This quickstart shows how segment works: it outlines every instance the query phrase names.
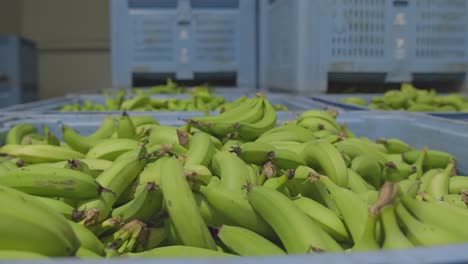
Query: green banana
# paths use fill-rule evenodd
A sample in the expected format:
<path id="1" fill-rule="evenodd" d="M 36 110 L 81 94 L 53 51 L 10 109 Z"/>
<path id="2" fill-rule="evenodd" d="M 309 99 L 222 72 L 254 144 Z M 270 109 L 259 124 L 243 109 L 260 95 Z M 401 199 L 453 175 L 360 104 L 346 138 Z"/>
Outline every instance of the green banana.
<path id="1" fill-rule="evenodd" d="M 380 209 L 380 215 L 383 228 L 384 232 L 384 239 L 382 245 L 382 249 L 400 249 L 411 248 L 414 246 L 402 232 L 398 224 L 395 212 L 394 206 L 391 204 L 385 206 Z"/>
<path id="2" fill-rule="evenodd" d="M 18 148 L 14 148 L 7 152 L 4 152 L 11 156 L 17 157 L 21 159 L 27 163 L 42 163 L 55 162 L 67 160 L 84 158 L 83 154 L 70 149 L 58 146 L 48 145 L 25 145 Z"/>
<path id="3" fill-rule="evenodd" d="M 468 204 L 468 191 L 466 190 L 464 190 L 460 193 L 462 194 L 448 194 L 444 196 L 442 200 L 450 204 L 466 209 Z"/>
<path id="4" fill-rule="evenodd" d="M 210 135 L 203 132 L 196 132 L 194 136 L 193 136 L 191 140 L 191 144 L 186 154 L 185 163 L 187 165 L 199 165 L 208 166 L 211 162 L 212 159 L 215 152 L 215 147 L 211 139 Z"/>
<path id="5" fill-rule="evenodd" d="M 433 177 L 437 174 L 441 173 L 444 170 L 440 169 L 430 169 L 423 174 L 420 179 L 421 181 L 421 183 L 419 191 L 420 193 L 425 192 L 427 187 L 431 181 L 432 177 Z"/>
<path id="6" fill-rule="evenodd" d="M 144 191 L 137 193 L 134 199 L 127 203 L 117 208 L 113 209 L 111 216 L 121 218 L 125 222 L 129 222 L 133 220 L 137 219 L 143 222 L 147 222 L 161 210 L 163 197 L 161 192 L 158 186 L 153 182 L 147 182 L 144 188 Z"/>
<path id="7" fill-rule="evenodd" d="M 262 236 L 270 239 L 275 237 L 275 233 L 268 224 L 251 206 L 245 196 L 245 192 L 237 191 L 227 190 L 217 186 L 201 186 L 199 191 L 205 198 L 214 210 L 220 214 L 223 217 L 230 221 L 232 225 L 243 227 L 255 232 Z"/>
<path id="8" fill-rule="evenodd" d="M 305 197 L 299 197 L 292 200 L 294 204 L 313 220 L 320 225 L 320 227 L 332 236 L 335 240 L 340 241 L 350 241 L 350 237 L 343 222 L 340 218 L 335 212 L 323 205 L 309 198 Z"/>
<path id="9" fill-rule="evenodd" d="M 384 145 L 387 150 L 389 154 L 402 154 L 414 150 L 411 146 L 404 142 L 398 139 L 393 138 L 389 139 L 380 138 L 376 140 L 377 143 L 382 144 Z"/>
<path id="10" fill-rule="evenodd" d="M 190 183 L 199 183 L 204 185 L 208 185 L 211 181 L 212 177 L 213 177 L 211 171 L 206 167 L 202 165 L 187 165 L 187 163 L 184 167 L 185 176 Z"/>
<path id="11" fill-rule="evenodd" d="M 223 225 L 224 224 L 236 224 L 225 217 L 217 210 L 211 206 L 206 198 L 200 193 L 193 193 L 197 206 L 201 213 L 202 217 L 207 225 L 213 227 L 219 227 Z"/>
<path id="12" fill-rule="evenodd" d="M 75 254 L 75 257 L 77 257 L 81 259 L 94 259 L 103 258 L 102 256 L 84 247 L 80 247 Z"/>
<path id="13" fill-rule="evenodd" d="M 124 112 L 120 118 L 119 117 L 117 128 L 117 132 L 118 138 L 137 139 L 136 129 L 134 124 L 132 120 L 129 115 L 125 112 Z"/>
<path id="14" fill-rule="evenodd" d="M 15 250 L 35 253 L 47 256 L 71 256 L 76 252 L 80 245 L 80 243 L 66 219 L 61 215 L 34 198 L 19 191 L 4 186 L 0 186 L 0 216 L 1 220 L 0 231 L 0 247 L 3 250 Z"/>
<path id="15" fill-rule="evenodd" d="M 86 155 L 86 159 L 102 159 L 106 160 L 113 161 L 117 158 L 124 153 L 137 149 L 139 142 L 133 139 L 117 138 L 119 139 L 107 139 L 100 142 L 90 149 Z"/>
<path id="16" fill-rule="evenodd" d="M 93 177 L 82 172 L 63 168 L 55 168 L 41 164 L 38 164 L 25 167 L 9 171 L 0 178 L 0 185 L 8 186 L 33 195 L 52 197 L 59 197 L 79 199 L 89 199 L 99 196 L 104 189 Z"/>
<path id="17" fill-rule="evenodd" d="M 94 138 L 84 137 L 77 133 L 76 131 L 69 127 L 63 124 L 62 129 L 62 135 L 64 140 L 72 149 L 81 153 L 85 154 L 95 145 L 99 143 L 102 139 L 98 138 Z"/>
<path id="18" fill-rule="evenodd" d="M 425 189 L 425 192 L 433 198 L 437 200 L 439 200 L 445 195 L 449 193 L 449 189 L 450 175 L 455 165 L 453 160 L 452 162 L 448 164 L 448 165 L 444 171 L 436 174 L 431 178 L 427 185 Z"/>
<path id="19" fill-rule="evenodd" d="M 239 255 L 244 256 L 262 256 L 283 255 L 287 254 L 283 250 L 268 240 L 264 238 L 256 233 L 244 228 L 235 226 L 224 225 L 220 227 L 217 235 L 223 244 L 233 252 Z"/>
<path id="20" fill-rule="evenodd" d="M 375 187 L 366 182 L 358 173 L 351 169 L 348 169 L 348 188 L 352 191 L 356 193 L 361 193 L 366 192 L 370 190 L 375 190 Z"/>
<path id="21" fill-rule="evenodd" d="M 254 140 L 258 138 L 262 134 L 267 131 L 271 129 L 276 125 L 277 117 L 275 110 L 268 100 L 264 100 L 263 117 L 258 121 L 254 123 L 245 123 L 243 122 L 238 124 L 236 131 L 237 135 L 241 138 L 247 140 Z"/>
<path id="22" fill-rule="evenodd" d="M 311 167 L 318 168 L 320 172 L 328 176 L 334 182 L 340 186 L 347 187 L 348 185 L 348 179 L 347 168 L 345 163 L 340 153 L 333 145 L 326 141 L 322 140 L 317 140 L 310 143 L 304 148 L 303 155 L 304 160 L 307 165 Z"/>
<path id="23" fill-rule="evenodd" d="M 468 190 L 468 177 L 464 176 L 454 176 L 449 178 L 449 188 L 448 192 L 451 194 L 458 194 L 464 190 Z"/>
<path id="24" fill-rule="evenodd" d="M 67 220 L 71 220 L 75 221 L 81 219 L 83 212 L 77 210 L 71 206 L 67 204 L 62 201 L 51 198 L 38 196 L 35 196 L 39 201 L 43 203 L 50 208 L 59 213 L 63 215 Z"/>
<path id="25" fill-rule="evenodd" d="M 299 254 L 312 253 L 319 250 L 324 251 L 338 252 L 342 250 L 341 246 L 325 231 L 302 211 L 294 205 L 294 203 L 278 191 L 258 186 L 250 186 L 247 194 L 249 202 L 252 206 L 270 225 L 278 235 L 288 254 Z"/>
<path id="26" fill-rule="evenodd" d="M 466 243 L 466 239 L 464 237 L 460 237 L 459 234 L 452 232 L 438 226 L 424 223 L 418 220 L 404 207 L 402 203 L 398 203 L 395 208 L 399 220 L 405 232 L 408 239 L 416 246 L 431 246 L 447 244 Z"/>
<path id="27" fill-rule="evenodd" d="M 376 148 L 372 147 L 367 143 L 359 139 L 355 138 L 348 138 L 341 141 L 337 142 L 333 144 L 338 150 L 338 151 L 343 152 L 352 159 L 362 154 L 367 154 L 372 156 L 378 160 L 379 164 L 383 165 L 387 162 L 386 158 L 386 154 L 376 150 Z"/>
<path id="28" fill-rule="evenodd" d="M 294 170 L 290 169 L 288 170 L 286 170 L 284 174 L 278 177 L 275 177 L 267 179 L 262 185 L 263 187 L 281 191 L 287 184 L 288 182 L 289 181 L 294 178 Z"/>
<path id="29" fill-rule="evenodd" d="M 177 236 L 184 245 L 200 247 L 210 249 L 216 249 L 216 245 L 204 222 L 198 209 L 190 187 L 186 180 L 182 164 L 177 160 L 173 158 L 168 158 L 161 165 L 161 187 L 164 198 L 164 202 L 168 211 L 169 216 L 174 226 Z M 190 222 L 186 220 L 190 218 Z"/>
<path id="30" fill-rule="evenodd" d="M 146 251 L 138 253 L 128 253 L 127 256 L 131 258 L 175 258 L 188 257 L 192 258 L 209 257 L 231 257 L 236 255 L 226 254 L 228 253 L 221 252 L 214 250 L 197 247 L 185 246 L 168 246 L 164 247 L 160 247 L 156 248 Z"/>
<path id="31" fill-rule="evenodd" d="M 351 163 L 351 170 L 355 171 L 358 174 L 376 189 L 380 188 L 382 181 L 382 170 L 378 162 L 375 158 L 370 155 L 365 154 L 361 154 L 354 158 Z"/>
<path id="32" fill-rule="evenodd" d="M 327 122 L 333 126 L 337 131 L 340 130 L 340 126 L 338 124 L 335 119 L 338 114 L 338 112 L 332 110 L 327 112 L 326 111 L 316 110 L 309 110 L 304 112 L 299 116 L 298 121 L 299 122 L 303 121 L 305 119 L 312 118 L 316 118 L 321 119 Z"/>
<path id="33" fill-rule="evenodd" d="M 268 161 L 272 160 L 275 156 L 275 148 L 270 145 L 266 143 L 254 142 L 247 142 L 238 147 L 233 148 L 233 152 L 237 154 L 244 162 L 251 164 L 262 165 Z"/>
<path id="34" fill-rule="evenodd" d="M 95 179 L 105 188 L 113 192 L 103 192 L 98 198 L 82 202 L 78 209 L 81 210 L 85 210 L 85 217 L 83 221 L 83 225 L 90 226 L 99 223 L 106 219 L 117 199 L 127 187 L 131 184 L 146 165 L 146 160 L 138 158 L 147 151 L 142 146 L 141 152 L 134 157 L 115 162 L 107 169 L 106 169 Z"/>
<path id="35" fill-rule="evenodd" d="M 22 141 L 25 136 L 29 134 L 34 133 L 36 132 L 36 128 L 34 125 L 28 124 L 19 124 L 9 129 L 9 130 L 5 138 L 5 143 L 6 145 L 11 144 L 21 144 Z"/>
<path id="36" fill-rule="evenodd" d="M 179 144 L 187 148 L 191 147 L 190 146 L 191 135 L 183 130 L 179 130 L 177 127 L 163 126 L 159 126 L 157 129 L 151 130 L 150 134 L 148 139 L 150 144 Z"/>
<path id="37" fill-rule="evenodd" d="M 411 175 L 417 172 L 417 168 L 415 166 L 409 165 L 403 162 L 396 163 L 392 162 L 387 162 L 384 167 L 383 176 L 386 181 L 397 182 L 407 179 Z"/>
<path id="38" fill-rule="evenodd" d="M 421 201 L 405 196 L 400 198 L 404 205 L 408 210 L 408 211 L 422 222 L 428 224 L 438 226 L 454 233 L 461 239 L 468 241 L 468 231 L 464 226 L 460 224 L 468 220 L 468 213 L 466 209 L 453 206 L 442 201 L 426 202 Z"/>
<path id="39" fill-rule="evenodd" d="M 305 128 L 295 125 L 291 125 L 287 126 L 280 126 L 269 130 L 258 137 L 254 142 L 260 142 L 267 143 L 275 141 L 294 141 L 302 143 L 309 142 L 315 140 L 316 138 L 312 132 Z"/>
<path id="40" fill-rule="evenodd" d="M 100 240 L 89 230 L 81 225 L 77 223 L 70 221 L 68 221 L 69 224 L 80 242 L 81 247 L 85 248 L 101 256 L 104 254 L 104 247 Z"/>
<path id="41" fill-rule="evenodd" d="M 213 157 L 211 167 L 214 174 L 219 176 L 221 180 L 220 185 L 223 188 L 236 191 L 239 190 L 247 183 L 249 171 L 246 164 L 238 157 L 235 154 L 227 152 L 216 152 Z"/>
<path id="42" fill-rule="evenodd" d="M 320 118 L 312 117 L 308 117 L 298 120 L 298 121 L 297 125 L 305 128 L 313 132 L 315 132 L 325 130 L 329 131 L 333 133 L 338 133 L 338 129 L 335 127 L 336 121 L 332 124 L 326 120 Z"/>
<path id="43" fill-rule="evenodd" d="M 139 127 L 143 125 L 159 125 L 159 123 L 156 119 L 151 116 L 147 116 L 143 115 L 145 116 L 132 116 L 130 117 L 135 127 Z"/>
<path id="44" fill-rule="evenodd" d="M 140 95 L 125 101 L 121 104 L 120 109 L 120 110 L 127 111 L 133 110 L 136 108 L 144 106 L 148 104 L 150 104 L 150 97 L 146 95 Z"/>
<path id="45" fill-rule="evenodd" d="M 45 259 L 48 257 L 46 256 L 38 253 L 25 251 L 15 250 L 0 250 L 0 260 L 21 260 L 32 259 L 30 260 L 37 259 Z"/>
<path id="46" fill-rule="evenodd" d="M 364 231 L 364 225 L 361 223 L 365 223 L 368 216 L 368 206 L 360 199 L 358 195 L 348 189 L 341 187 L 336 184 L 329 178 L 325 176 L 318 176 L 318 180 L 323 183 L 333 199 L 337 207 L 341 213 L 343 220 L 346 226 L 349 231 L 351 238 L 355 241 L 361 237 Z"/>
<path id="47" fill-rule="evenodd" d="M 365 227 L 361 235 L 361 236 L 354 240 L 354 245 L 351 250 L 354 251 L 379 250 L 379 246 L 376 240 L 376 225 L 378 218 L 378 216 L 371 210 L 369 210 L 367 215 L 367 219 L 365 223 Z"/>
<path id="48" fill-rule="evenodd" d="M 425 169 L 438 168 L 446 168 L 451 161 L 456 159 L 450 154 L 446 152 L 439 151 L 433 150 L 427 150 L 426 157 L 424 161 L 423 165 Z M 403 160 L 408 163 L 411 164 L 415 163 L 423 151 L 424 150 L 413 150 L 402 154 L 403 156 Z"/>
<path id="49" fill-rule="evenodd" d="M 297 168 L 298 166 L 305 165 L 305 163 L 304 159 L 300 155 L 295 152 L 289 150 L 283 149 L 279 149 L 274 152 L 273 164 L 274 164 L 279 168 L 284 170 L 293 169 L 293 170 Z"/>

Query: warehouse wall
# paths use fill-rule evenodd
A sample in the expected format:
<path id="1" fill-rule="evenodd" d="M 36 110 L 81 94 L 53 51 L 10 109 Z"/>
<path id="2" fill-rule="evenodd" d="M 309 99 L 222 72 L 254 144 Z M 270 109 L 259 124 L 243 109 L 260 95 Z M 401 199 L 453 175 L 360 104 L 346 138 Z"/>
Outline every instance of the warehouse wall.
<path id="1" fill-rule="evenodd" d="M 39 66 L 40 94 L 41 98 L 49 98 L 75 92 L 90 91 L 106 88 L 110 86 L 110 65 L 108 0 L 40 0 L 22 0 L 20 25 L 22 35 L 37 42 L 39 53 Z"/>
<path id="2" fill-rule="evenodd" d="M 21 0 L 0 0 L 0 34 L 19 34 L 21 30 L 21 18 L 20 20 L 21 12 Z"/>

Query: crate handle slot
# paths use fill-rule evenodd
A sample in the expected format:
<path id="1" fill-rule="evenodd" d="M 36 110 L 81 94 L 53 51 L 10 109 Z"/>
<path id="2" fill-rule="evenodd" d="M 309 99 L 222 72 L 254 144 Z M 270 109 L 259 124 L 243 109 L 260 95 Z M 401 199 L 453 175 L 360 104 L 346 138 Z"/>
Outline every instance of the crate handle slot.
<path id="1" fill-rule="evenodd" d="M 409 2 L 406 0 L 394 0 L 393 3 L 394 6 L 399 7 L 404 7 L 408 6 Z"/>
<path id="2" fill-rule="evenodd" d="M 0 71 L 0 83 L 8 83 L 9 81 L 8 75 L 4 73 L 1 73 Z"/>

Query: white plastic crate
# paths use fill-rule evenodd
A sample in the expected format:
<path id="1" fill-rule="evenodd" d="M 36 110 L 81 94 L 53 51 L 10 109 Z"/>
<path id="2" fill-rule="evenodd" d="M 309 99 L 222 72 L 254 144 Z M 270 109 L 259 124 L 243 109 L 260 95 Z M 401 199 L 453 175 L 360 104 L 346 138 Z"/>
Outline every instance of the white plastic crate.
<path id="1" fill-rule="evenodd" d="M 241 87 L 255 87 L 256 82 L 255 29 L 255 1 L 244 0 L 123 0 L 121 1 L 111 1 L 112 84 L 117 87 L 132 87 L 134 78 L 161 79 L 172 78 L 178 80 L 192 80 L 213 78 L 235 80 L 235 85 Z"/>
<path id="2" fill-rule="evenodd" d="M 261 0 L 260 8 L 261 34 L 260 41 L 261 85 L 270 89 L 306 93 L 317 93 L 327 91 L 329 81 L 372 82 L 409 82 L 413 80 L 422 80 L 428 76 L 433 80 L 440 78 L 447 80 L 465 78 L 468 71 L 467 45 L 468 31 L 468 15 L 467 10 L 468 0 L 295 0 Z"/>

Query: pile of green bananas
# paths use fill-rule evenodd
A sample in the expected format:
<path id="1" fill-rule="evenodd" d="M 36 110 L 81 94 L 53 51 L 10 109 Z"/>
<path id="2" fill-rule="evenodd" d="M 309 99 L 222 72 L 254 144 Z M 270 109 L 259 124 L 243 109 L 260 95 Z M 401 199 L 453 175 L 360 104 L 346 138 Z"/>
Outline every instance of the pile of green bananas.
<path id="1" fill-rule="evenodd" d="M 157 85 L 153 86 L 148 89 L 144 89 L 136 88 L 132 89 L 132 92 L 136 94 L 181 94 L 198 90 L 209 90 L 209 89 L 206 85 L 198 86 L 195 87 L 190 90 L 177 84 L 170 79 L 167 79 L 166 84 L 164 85 Z"/>
<path id="2" fill-rule="evenodd" d="M 232 107 L 234 105 L 247 99 L 247 96 L 241 96 L 234 102 L 227 102 L 223 96 L 216 96 L 208 89 L 201 87 L 198 90 L 196 87 L 192 89 L 191 98 L 187 99 L 177 99 L 173 98 L 169 99 L 152 99 L 148 94 L 143 93 L 130 99 L 125 99 L 126 97 L 125 91 L 121 91 L 115 96 L 105 95 L 105 104 L 95 104 L 90 100 L 86 100 L 82 103 L 78 103 L 62 106 L 59 110 L 63 112 L 78 111 L 216 111 L 224 112 L 224 109 Z M 274 107 L 277 111 L 289 111 L 286 106 L 279 104 L 275 104 Z"/>
<path id="3" fill-rule="evenodd" d="M 226 109 L 221 115 L 192 118 L 180 127 L 162 125 L 149 116 L 106 117 L 96 131 L 89 135 L 81 135 L 68 126 L 63 125 L 60 140 L 47 129 L 41 134 L 30 123 L 13 126 L 6 136 L 5 145 L 1 147 L 0 182 L 0 259 L 14 259 L 74 256 L 80 258 L 124 257 L 131 258 L 195 257 L 221 257 L 296 254 L 408 248 L 468 242 L 468 232 L 463 223 L 467 221 L 468 177 L 456 176 L 456 160 L 451 154 L 430 149 L 415 149 L 400 140 L 379 138 L 376 142 L 355 136 L 344 124 L 339 125 L 334 117 L 336 113 L 311 110 L 304 112 L 298 118 L 278 126 L 276 112 L 268 100 L 261 96 L 256 96 Z"/>
<path id="4" fill-rule="evenodd" d="M 357 97 L 351 97 L 345 98 L 339 101 L 360 106 L 366 106 L 372 109 L 381 110 L 398 110 L 416 112 L 468 112 L 468 98 L 460 94 L 454 93 L 442 96 L 438 96 L 436 90 L 429 90 L 416 89 L 410 84 L 402 84 L 401 89 L 399 90 L 392 90 L 388 91 L 382 96 L 372 97 L 370 105 L 363 98 Z"/>

